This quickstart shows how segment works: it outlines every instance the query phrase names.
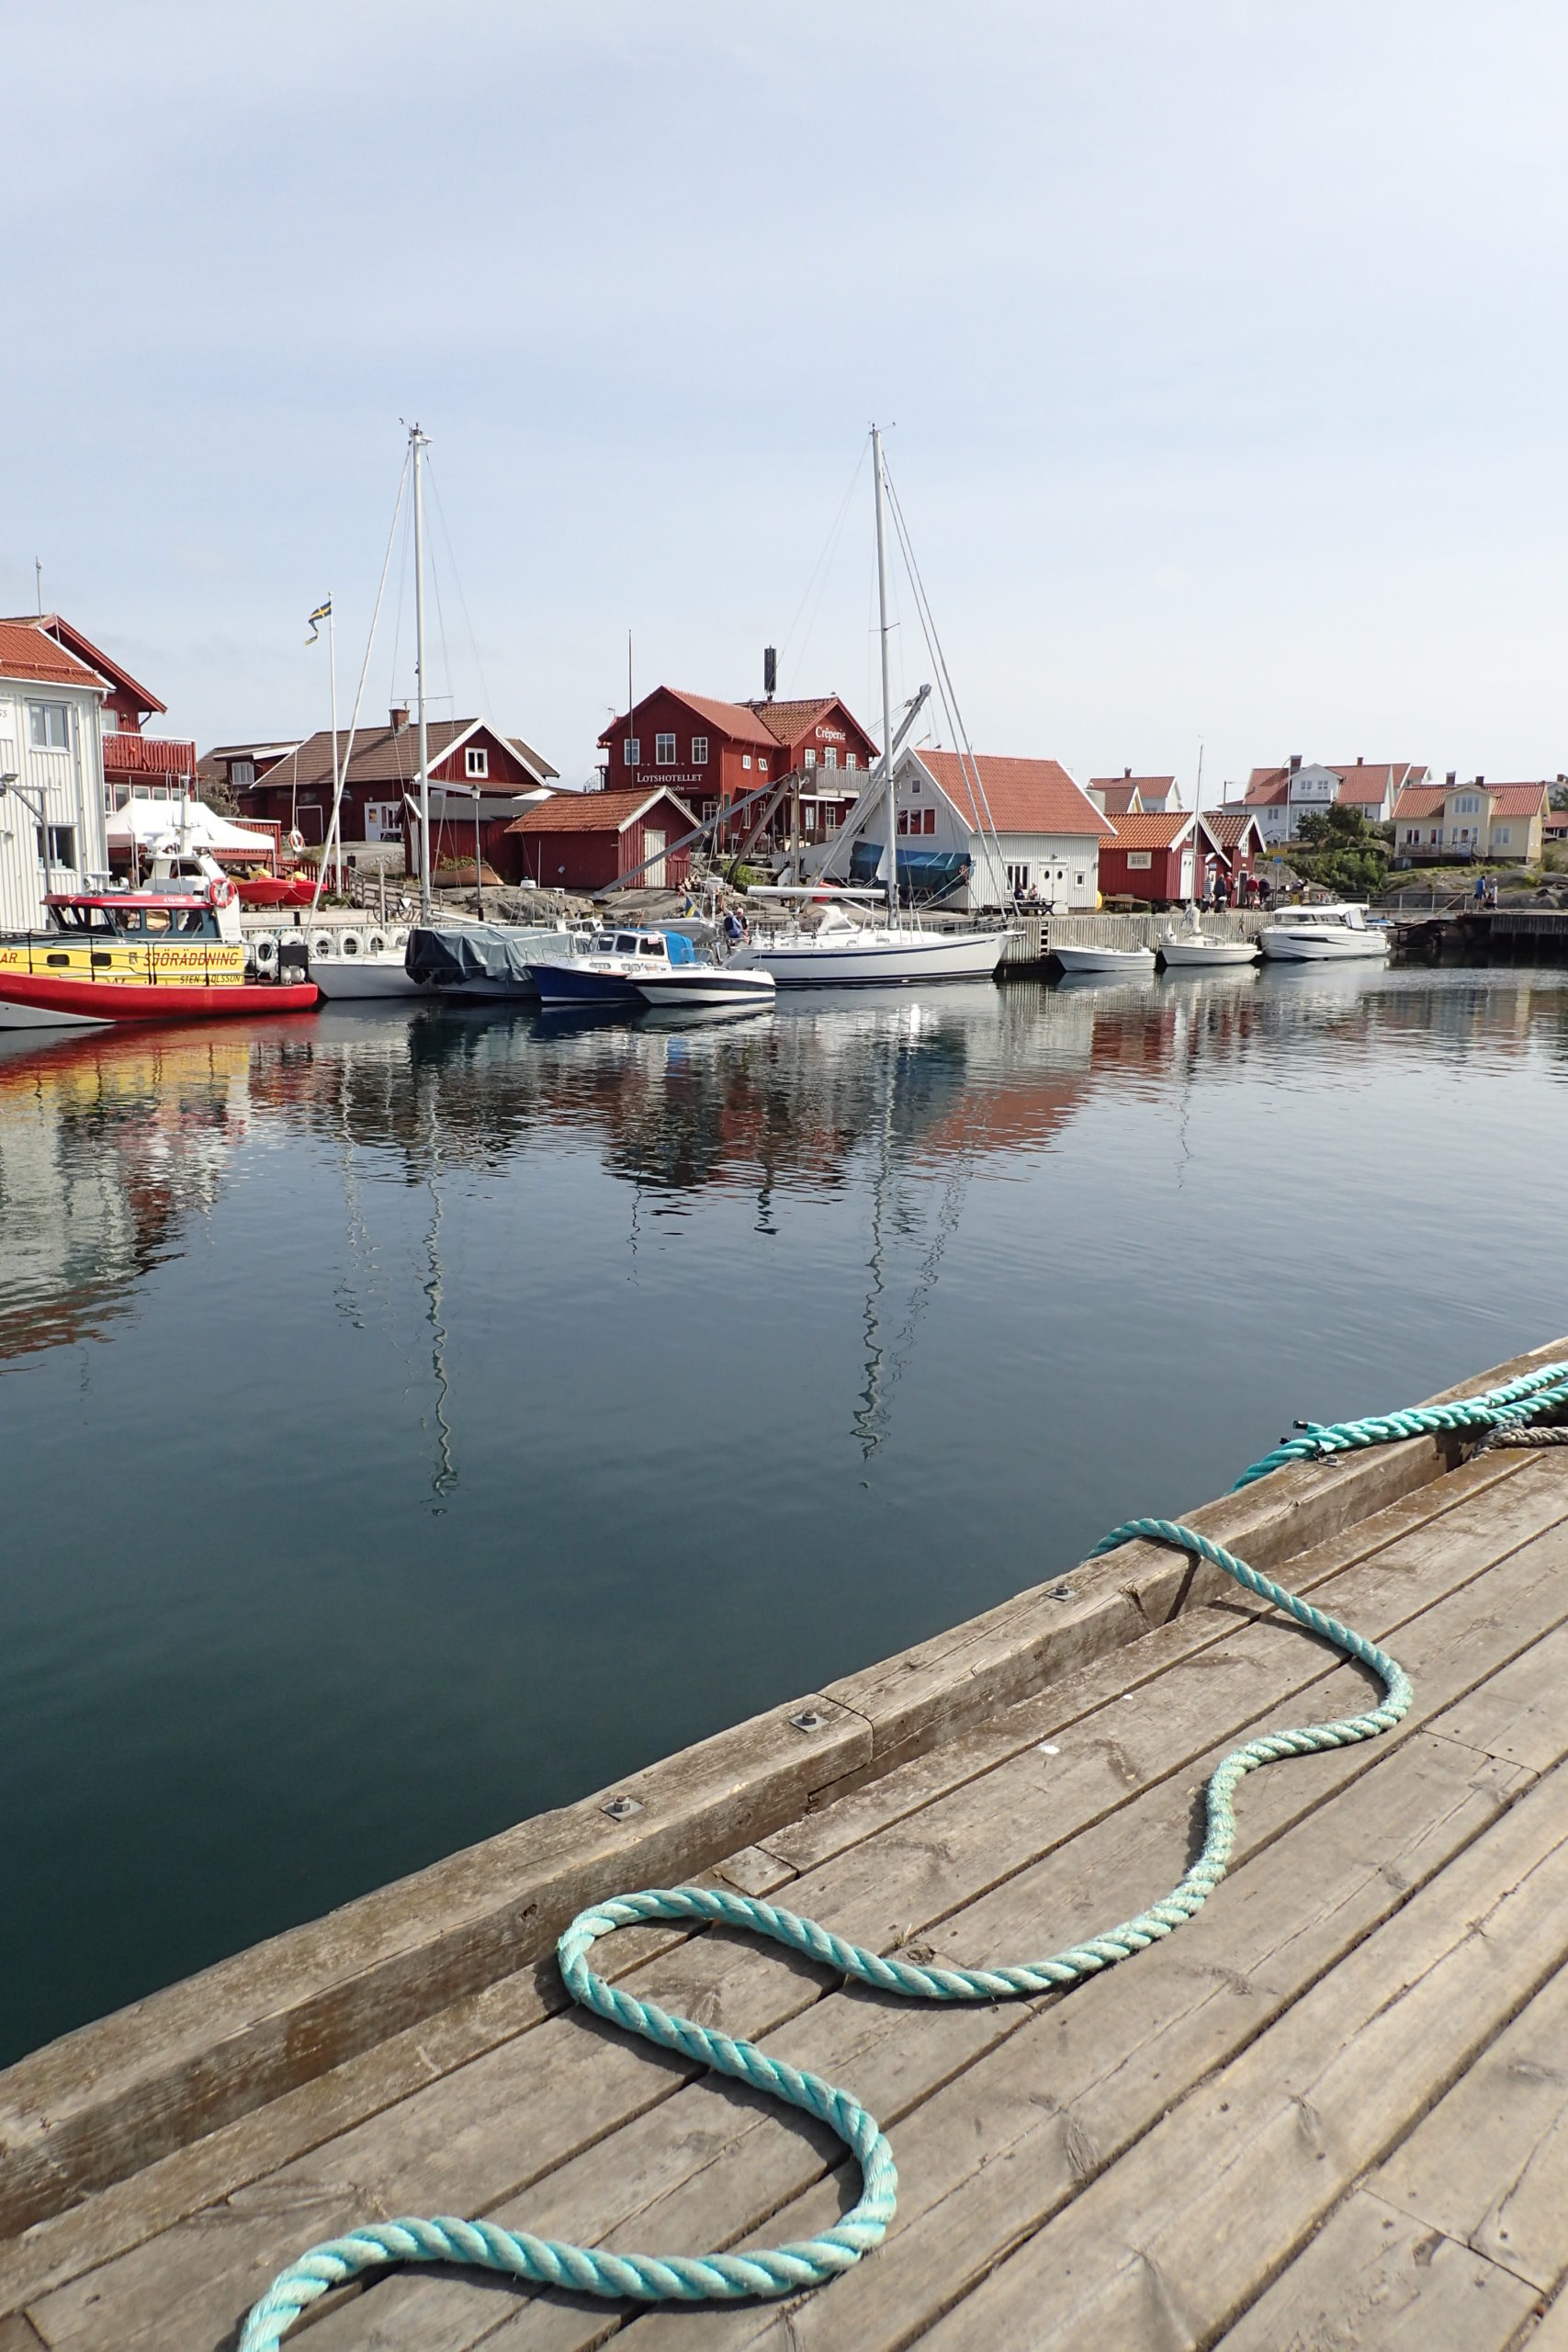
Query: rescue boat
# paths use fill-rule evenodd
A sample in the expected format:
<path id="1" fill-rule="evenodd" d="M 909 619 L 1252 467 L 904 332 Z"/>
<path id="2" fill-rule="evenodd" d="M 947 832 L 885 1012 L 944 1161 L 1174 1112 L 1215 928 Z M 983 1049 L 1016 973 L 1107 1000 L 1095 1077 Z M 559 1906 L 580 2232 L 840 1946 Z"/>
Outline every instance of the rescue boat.
<path id="1" fill-rule="evenodd" d="M 280 956 L 276 977 L 260 972 L 246 948 L 235 888 L 211 858 L 181 854 L 172 844 L 159 853 L 146 886 L 50 893 L 45 899 L 46 930 L 0 935 L 0 1029 L 66 1029 L 120 1023 L 173 1022 L 313 1010 L 320 993 L 305 973 L 303 939 L 298 962 Z"/>

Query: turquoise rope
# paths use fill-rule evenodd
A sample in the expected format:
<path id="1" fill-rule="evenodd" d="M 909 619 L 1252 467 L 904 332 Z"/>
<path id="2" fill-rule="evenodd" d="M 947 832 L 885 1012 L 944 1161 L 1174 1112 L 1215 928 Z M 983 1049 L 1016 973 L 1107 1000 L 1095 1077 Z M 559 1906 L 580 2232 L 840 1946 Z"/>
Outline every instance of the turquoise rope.
<path id="1" fill-rule="evenodd" d="M 1032 1997 L 1076 1984 L 1164 1939 L 1194 1916 L 1227 1872 L 1235 1842 L 1235 1792 L 1247 1773 L 1286 1758 L 1330 1750 L 1376 1737 L 1400 1722 L 1413 1701 L 1411 1681 L 1383 1650 L 1189 1526 L 1155 1518 L 1122 1523 L 1096 1546 L 1093 1558 L 1138 1538 L 1169 1545 L 1206 1561 L 1374 1674 L 1385 1690 L 1382 1705 L 1339 1720 L 1263 1735 L 1226 1755 L 1207 1783 L 1205 1840 L 1197 1860 L 1165 1899 L 1121 1925 L 1038 1962 L 985 1969 L 927 1967 L 881 1956 L 784 1908 L 724 1890 L 687 1886 L 625 1894 L 580 1913 L 560 1939 L 557 1956 L 570 1997 L 612 2024 L 824 2122 L 858 2163 L 861 2197 L 839 2223 L 807 2240 L 773 2248 L 693 2256 L 609 2253 L 472 2220 L 409 2218 L 367 2226 L 310 2250 L 280 2274 L 246 2318 L 238 2352 L 271 2352 L 317 2300 L 368 2272 L 394 2264 L 456 2264 L 594 2296 L 651 2303 L 694 2303 L 773 2297 L 826 2283 L 881 2243 L 895 2211 L 897 2180 L 891 2146 L 873 2117 L 852 2094 L 773 2058 L 750 2042 L 713 2031 L 615 1987 L 588 1964 L 599 1939 L 649 1919 L 745 1928 L 847 1978 L 908 1999 L 950 2003 Z M 1515 1425 L 1568 1403 L 1568 1363 L 1560 1363 L 1474 1398 L 1349 1423 L 1309 1427 L 1244 1473 L 1241 1487 L 1287 1463 L 1437 1430 Z"/>

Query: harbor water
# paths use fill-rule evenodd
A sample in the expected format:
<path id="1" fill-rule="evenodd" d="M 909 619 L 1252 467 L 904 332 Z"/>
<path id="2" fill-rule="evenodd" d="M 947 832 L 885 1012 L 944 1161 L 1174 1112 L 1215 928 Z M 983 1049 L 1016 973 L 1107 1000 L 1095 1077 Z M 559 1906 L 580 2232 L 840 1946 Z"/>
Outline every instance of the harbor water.
<path id="1" fill-rule="evenodd" d="M 1303 1417 L 1337 1419 L 1412 1401 L 1563 1328 L 1560 1142 L 1568 1118 L 1568 987 L 1551 971 L 1410 973 L 1349 967 L 793 1001 L 761 1019 L 695 1027 L 382 1010 L 0 1046 L 0 1426 L 4 1445 L 0 1783 L 7 1919 L 0 1987 L 0 2059 L 743 1716 L 911 1643 L 1075 1562 L 1111 1521 L 1208 1498 Z"/>

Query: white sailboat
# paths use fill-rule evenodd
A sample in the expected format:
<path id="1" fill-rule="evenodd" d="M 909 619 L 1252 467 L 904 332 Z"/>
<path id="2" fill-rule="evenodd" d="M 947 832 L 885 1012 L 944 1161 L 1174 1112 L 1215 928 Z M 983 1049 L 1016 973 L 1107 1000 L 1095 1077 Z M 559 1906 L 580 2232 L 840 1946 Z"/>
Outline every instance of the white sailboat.
<path id="1" fill-rule="evenodd" d="M 886 922 L 879 925 L 848 910 L 860 893 L 836 893 L 813 928 L 798 922 L 781 935 L 739 951 L 730 968 L 750 966 L 769 973 L 780 988 L 828 988 L 902 986 L 993 979 L 1011 934 L 1007 931 L 938 931 L 899 922 L 897 843 L 897 800 L 893 766 L 896 746 L 891 701 L 884 464 L 880 431 L 871 428 L 874 476 L 884 739 L 882 775 L 887 819 L 886 862 Z M 818 894 L 804 889 L 792 895 L 812 899 Z M 874 774 L 867 794 L 876 787 Z"/>
<path id="2" fill-rule="evenodd" d="M 1224 968 L 1254 964 L 1258 955 L 1256 942 L 1247 938 L 1231 939 L 1202 932 L 1200 911 L 1202 855 L 1201 797 L 1202 750 L 1201 746 L 1194 798 L 1193 892 L 1187 908 L 1187 926 L 1181 933 L 1170 928 L 1160 935 L 1159 958 L 1167 968 Z"/>

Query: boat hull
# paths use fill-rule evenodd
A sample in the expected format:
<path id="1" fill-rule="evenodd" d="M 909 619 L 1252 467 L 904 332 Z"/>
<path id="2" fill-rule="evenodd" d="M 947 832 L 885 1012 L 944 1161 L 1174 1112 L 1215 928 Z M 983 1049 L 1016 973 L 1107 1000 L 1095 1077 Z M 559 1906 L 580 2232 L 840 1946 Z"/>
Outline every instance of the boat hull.
<path id="1" fill-rule="evenodd" d="M 896 934 L 890 939 L 873 932 L 857 935 L 853 941 L 818 943 L 810 939 L 752 948 L 735 960 L 743 968 L 753 967 L 770 973 L 778 988 L 879 988 L 993 980 L 1010 934 L 1007 933 Z"/>
<path id="2" fill-rule="evenodd" d="M 0 979 L 0 1029 L 88 1027 L 136 1023 L 169 1023 L 314 1011 L 319 1000 L 316 983 L 243 983 L 209 986 L 170 982 L 149 984 L 83 980 L 7 972 Z"/>
<path id="3" fill-rule="evenodd" d="M 776 985 L 772 975 L 756 968 L 682 967 L 665 977 L 638 982 L 638 993 L 648 1004 L 662 1008 L 677 1007 L 711 1008 L 742 1005 L 764 1009 L 773 1002 Z"/>
<path id="4" fill-rule="evenodd" d="M 634 979 L 623 974 L 586 968 L 579 964 L 530 966 L 530 972 L 541 1001 L 545 1006 L 577 1005 L 602 1006 L 620 1004 L 636 1010 L 645 1001 Z"/>
<path id="5" fill-rule="evenodd" d="M 378 956 L 367 953 L 356 957 L 337 956 L 313 959 L 310 969 L 323 999 L 332 1001 L 405 1001 L 431 993 L 410 977 L 401 952 Z"/>
<path id="6" fill-rule="evenodd" d="M 1166 935 L 1160 940 L 1159 957 L 1168 968 L 1222 968 L 1249 965 L 1257 960 L 1258 951 L 1255 942 L 1248 940 L 1233 941 Z"/>
<path id="7" fill-rule="evenodd" d="M 1314 934 L 1304 926 L 1298 929 L 1264 930 L 1258 936 L 1262 955 L 1269 961 L 1320 964 L 1385 960 L 1391 951 L 1388 939 L 1371 932 L 1334 936 L 1323 932 Z"/>
<path id="8" fill-rule="evenodd" d="M 1154 951 L 1146 948 L 1122 949 L 1109 947 L 1060 945 L 1053 944 L 1049 951 L 1067 973 L 1091 972 L 1133 975 L 1154 972 L 1156 960 Z"/>

